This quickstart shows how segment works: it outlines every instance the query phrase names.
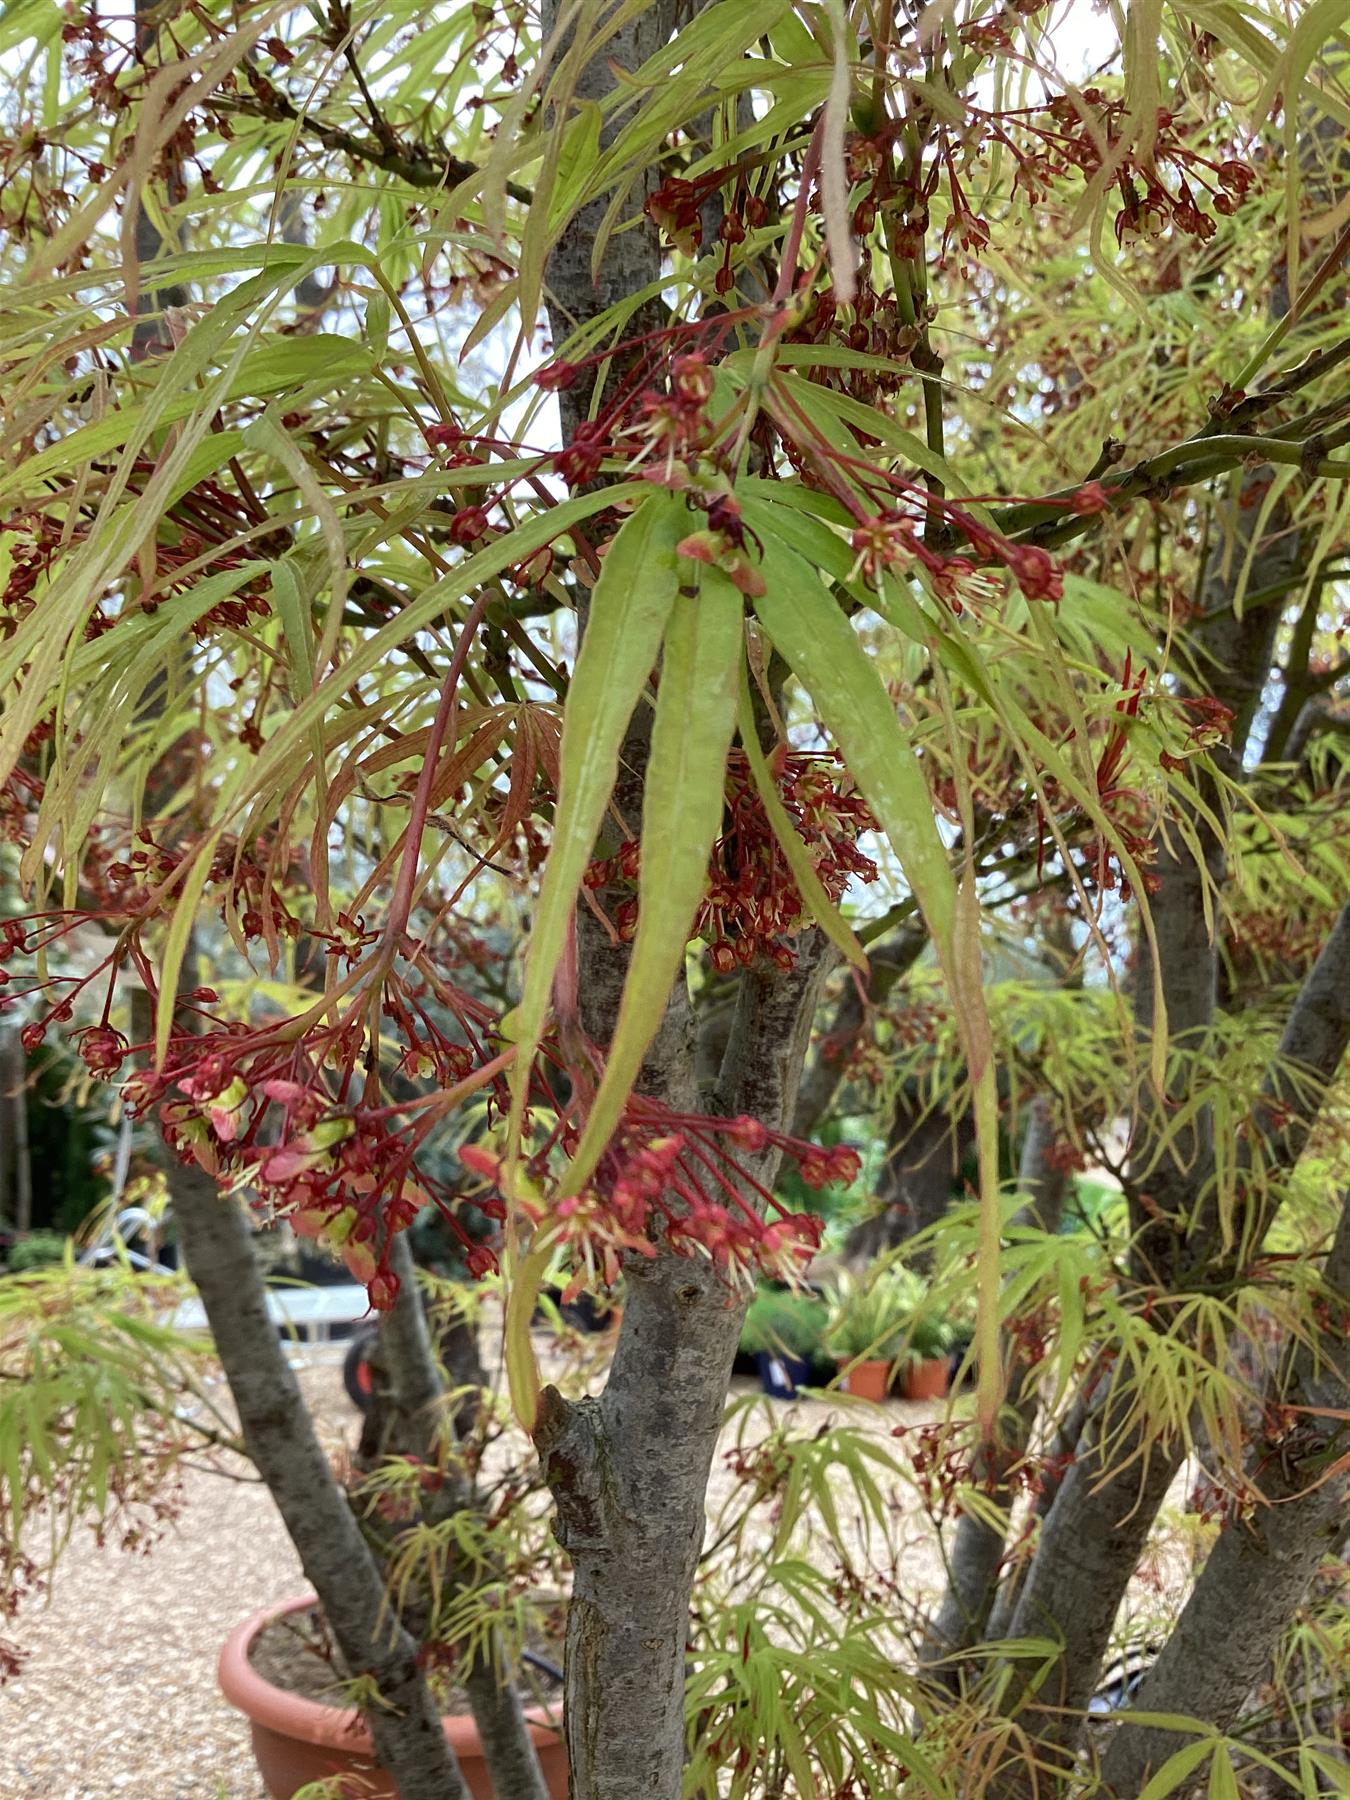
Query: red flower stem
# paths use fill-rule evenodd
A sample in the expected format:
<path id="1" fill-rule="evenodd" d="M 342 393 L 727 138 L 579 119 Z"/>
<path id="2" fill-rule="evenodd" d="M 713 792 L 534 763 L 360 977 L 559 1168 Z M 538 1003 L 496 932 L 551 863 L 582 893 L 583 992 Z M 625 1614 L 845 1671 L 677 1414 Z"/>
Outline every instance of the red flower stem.
<path id="1" fill-rule="evenodd" d="M 777 283 L 772 296 L 773 303 L 781 305 L 792 293 L 795 283 L 797 265 L 808 212 L 811 186 L 819 166 L 824 130 L 824 115 L 823 110 L 813 133 L 803 160 L 798 194 L 791 223 L 785 244 Z"/>
<path id="2" fill-rule="evenodd" d="M 409 817 L 403 855 L 381 948 L 381 959 L 392 956 L 393 949 L 406 927 L 413 903 L 422 841 L 430 809 L 440 752 L 455 723 L 458 709 L 458 688 L 474 637 L 493 596 L 487 589 L 476 600 L 468 613 L 443 684 Z"/>

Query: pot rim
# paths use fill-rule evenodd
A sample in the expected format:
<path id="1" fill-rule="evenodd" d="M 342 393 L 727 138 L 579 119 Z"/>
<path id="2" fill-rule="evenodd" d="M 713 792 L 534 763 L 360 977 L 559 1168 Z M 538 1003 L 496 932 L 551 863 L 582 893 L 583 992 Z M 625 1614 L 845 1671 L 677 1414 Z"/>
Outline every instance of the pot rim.
<path id="1" fill-rule="evenodd" d="M 250 1720 L 282 1735 L 328 1749 L 374 1758 L 374 1742 L 358 1708 L 337 1708 L 279 1688 L 260 1675 L 249 1660 L 250 1645 L 267 1625 L 282 1617 L 320 1605 L 317 1596 L 311 1593 L 264 1607 L 237 1625 L 223 1643 L 217 1663 L 217 1681 L 226 1701 Z M 481 1754 L 479 1735 L 471 1713 L 444 1715 L 441 1724 L 456 1755 Z M 525 1719 L 535 1745 L 556 1742 L 562 1727 L 546 1707 L 526 1708 Z"/>

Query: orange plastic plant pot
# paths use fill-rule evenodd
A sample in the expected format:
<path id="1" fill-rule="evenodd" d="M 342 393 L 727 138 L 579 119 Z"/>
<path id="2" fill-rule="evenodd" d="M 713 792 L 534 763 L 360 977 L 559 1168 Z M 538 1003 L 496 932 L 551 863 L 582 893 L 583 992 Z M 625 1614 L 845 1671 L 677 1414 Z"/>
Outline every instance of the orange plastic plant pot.
<path id="1" fill-rule="evenodd" d="M 909 1363 L 904 1372 L 904 1391 L 906 1398 L 914 1401 L 942 1399 L 948 1394 L 950 1381 L 950 1362 L 947 1357 Z"/>
<path id="2" fill-rule="evenodd" d="M 218 1660 L 218 1681 L 226 1700 L 249 1719 L 255 1760 L 272 1800 L 287 1800 L 308 1783 L 345 1775 L 353 1775 L 352 1792 L 363 1800 L 397 1800 L 397 1791 L 389 1775 L 375 1763 L 373 1740 L 358 1711 L 336 1708 L 282 1690 L 264 1679 L 252 1665 L 248 1652 L 259 1633 L 277 1617 L 314 1607 L 316 1598 L 308 1596 L 262 1610 L 240 1625 L 227 1638 Z M 444 1717 L 443 1728 L 474 1800 L 493 1800 L 494 1791 L 474 1720 L 468 1714 Z M 558 1723 L 542 1708 L 530 1708 L 525 1715 L 552 1800 L 568 1800 L 567 1756 Z"/>
<path id="3" fill-rule="evenodd" d="M 884 1401 L 889 1393 L 891 1364 L 887 1361 L 872 1359 L 847 1366 L 841 1382 L 844 1391 L 858 1398 L 875 1402 Z"/>

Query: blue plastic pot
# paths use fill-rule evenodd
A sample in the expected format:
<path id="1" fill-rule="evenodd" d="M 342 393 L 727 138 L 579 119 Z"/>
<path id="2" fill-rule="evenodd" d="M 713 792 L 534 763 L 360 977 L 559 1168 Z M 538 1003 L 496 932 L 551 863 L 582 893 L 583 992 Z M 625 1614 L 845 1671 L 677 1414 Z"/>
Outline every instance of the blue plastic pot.
<path id="1" fill-rule="evenodd" d="M 794 1398 L 799 1388 L 808 1384 L 811 1372 L 810 1360 L 772 1352 L 759 1352 L 756 1359 L 764 1392 L 771 1397 L 786 1399 Z"/>

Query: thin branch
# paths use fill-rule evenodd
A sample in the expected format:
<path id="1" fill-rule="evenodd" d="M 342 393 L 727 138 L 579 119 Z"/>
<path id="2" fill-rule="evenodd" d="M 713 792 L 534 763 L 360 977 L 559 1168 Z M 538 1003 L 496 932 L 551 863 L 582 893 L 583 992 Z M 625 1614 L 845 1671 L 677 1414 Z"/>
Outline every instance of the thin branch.
<path id="1" fill-rule="evenodd" d="M 218 99 L 219 110 L 238 113 L 273 122 L 290 124 L 328 149 L 345 154 L 354 161 L 384 170 L 418 189 L 454 188 L 482 174 L 480 166 L 444 151 L 419 144 L 401 148 L 395 141 L 386 146 L 301 112 L 285 95 L 270 85 L 265 92 Z M 514 182 L 506 182 L 505 194 L 523 205 L 532 203 L 533 191 Z"/>

